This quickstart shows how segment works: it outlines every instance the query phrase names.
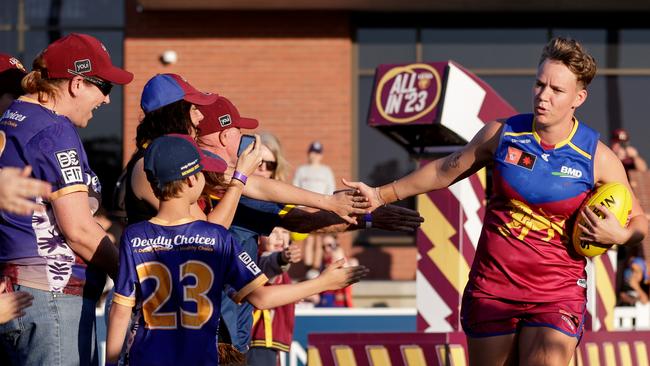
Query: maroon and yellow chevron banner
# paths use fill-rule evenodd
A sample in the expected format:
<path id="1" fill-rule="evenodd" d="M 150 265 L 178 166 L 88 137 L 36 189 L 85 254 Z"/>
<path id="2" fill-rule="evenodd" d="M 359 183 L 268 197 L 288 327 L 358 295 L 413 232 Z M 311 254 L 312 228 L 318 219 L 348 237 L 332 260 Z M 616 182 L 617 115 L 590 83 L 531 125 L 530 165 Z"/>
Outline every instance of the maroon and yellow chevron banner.
<path id="1" fill-rule="evenodd" d="M 417 236 L 418 249 L 417 294 L 417 306 L 418 310 L 417 327 L 418 331 L 460 331 L 459 313 L 461 299 L 480 234 L 485 208 L 485 171 L 480 172 L 456 184 L 449 188 L 418 196 L 417 204 L 418 210 L 425 220 Z"/>
<path id="2" fill-rule="evenodd" d="M 329 366 L 333 365 L 358 366 L 464 366 L 469 364 L 467 357 L 465 335 L 460 332 L 446 333 L 333 333 L 309 335 L 308 364 L 312 366 Z M 632 331 L 628 332 L 586 332 L 569 366 L 649 366 L 650 332 Z"/>

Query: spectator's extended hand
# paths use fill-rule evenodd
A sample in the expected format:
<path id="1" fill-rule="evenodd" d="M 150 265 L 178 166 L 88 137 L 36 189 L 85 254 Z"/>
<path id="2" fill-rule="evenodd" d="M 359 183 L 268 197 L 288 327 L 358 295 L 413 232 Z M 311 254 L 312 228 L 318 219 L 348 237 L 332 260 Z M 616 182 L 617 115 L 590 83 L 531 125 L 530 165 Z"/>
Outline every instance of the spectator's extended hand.
<path id="1" fill-rule="evenodd" d="M 387 205 L 385 206 L 380 206 L 372 212 L 372 227 L 375 228 L 392 231 L 396 231 L 413 232 L 424 222 L 424 218 L 416 211 L 398 206 L 394 205 Z"/>
<path id="2" fill-rule="evenodd" d="M 354 190 L 347 189 L 338 191 L 327 197 L 329 210 L 337 214 L 347 222 L 353 224 L 357 224 L 356 218 L 351 215 L 361 215 L 369 212 L 368 208 L 370 205 L 366 198 L 362 195 L 360 195 Z"/>
<path id="3" fill-rule="evenodd" d="M 284 263 L 299 263 L 302 259 L 302 251 L 301 246 L 295 244 L 291 244 L 284 247 L 282 254 L 282 259 Z"/>
<path id="4" fill-rule="evenodd" d="M 261 163 L 262 160 L 261 149 L 262 142 L 261 144 L 260 136 L 256 134 L 255 136 L 256 140 L 254 144 L 249 145 L 242 153 L 239 157 L 236 166 L 236 170 L 245 175 L 249 176 L 253 174 Z"/>
<path id="5" fill-rule="evenodd" d="M 370 204 L 370 210 L 373 211 L 379 207 L 385 204 L 379 196 L 377 189 L 369 186 L 362 182 L 350 182 L 342 178 L 342 181 L 344 185 L 353 189 L 357 191 L 367 199 Z"/>
<path id="6" fill-rule="evenodd" d="M 368 274 L 369 270 L 364 266 L 344 267 L 345 263 L 345 259 L 339 259 L 326 268 L 317 279 L 324 282 L 324 284 L 328 290 L 335 290 L 346 287 L 359 281 Z"/>
<path id="7" fill-rule="evenodd" d="M 25 314 L 23 310 L 32 305 L 33 296 L 28 293 L 20 291 L 16 292 L 5 293 L 6 287 L 6 283 L 0 283 L 0 324 L 3 324 L 17 317 L 22 316 Z"/>
<path id="8" fill-rule="evenodd" d="M 34 179 L 29 177 L 31 173 L 31 167 L 27 166 L 21 169 L 13 167 L 6 167 L 0 170 L 0 209 L 16 214 L 23 215 L 28 215 L 35 211 L 43 211 L 45 207 L 30 200 L 38 196 L 47 198 L 51 192 L 51 187 L 49 183 Z"/>

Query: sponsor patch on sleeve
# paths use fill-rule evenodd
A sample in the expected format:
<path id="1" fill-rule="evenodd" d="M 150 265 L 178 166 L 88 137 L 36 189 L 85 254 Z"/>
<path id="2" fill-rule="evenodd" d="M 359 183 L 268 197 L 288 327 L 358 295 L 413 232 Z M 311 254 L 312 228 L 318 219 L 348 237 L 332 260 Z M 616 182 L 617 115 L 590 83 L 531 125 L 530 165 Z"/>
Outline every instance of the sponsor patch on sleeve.
<path id="1" fill-rule="evenodd" d="M 65 150 L 56 152 L 55 154 L 62 176 L 64 180 L 65 184 L 78 183 L 82 183 L 84 182 L 81 164 L 78 158 L 78 154 L 76 149 Z"/>
<path id="2" fill-rule="evenodd" d="M 261 271 L 254 261 L 252 259 L 246 252 L 243 252 L 238 255 L 239 260 L 247 267 L 247 269 L 254 275 L 258 275 Z"/>

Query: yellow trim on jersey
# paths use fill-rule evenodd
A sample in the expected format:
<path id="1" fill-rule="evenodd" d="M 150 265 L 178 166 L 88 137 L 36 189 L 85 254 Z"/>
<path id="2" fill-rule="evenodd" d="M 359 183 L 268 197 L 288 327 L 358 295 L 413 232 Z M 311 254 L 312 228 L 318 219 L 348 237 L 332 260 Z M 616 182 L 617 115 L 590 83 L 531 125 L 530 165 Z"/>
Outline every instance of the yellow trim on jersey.
<path id="1" fill-rule="evenodd" d="M 18 99 L 22 101 L 34 104 L 39 104 L 40 106 L 40 102 L 37 100 L 33 98 L 28 97 L 24 95 L 22 97 L 21 95 Z"/>
<path id="2" fill-rule="evenodd" d="M 580 154 L 584 156 L 590 160 L 592 159 L 592 156 L 577 146 L 571 142 L 569 142 L 568 145 L 573 149 Z"/>
<path id="3" fill-rule="evenodd" d="M 578 122 L 577 118 L 573 117 L 572 119 L 574 123 L 572 130 L 567 138 L 554 145 L 553 149 L 557 149 L 571 143 L 571 141 L 577 131 L 579 124 L 579 120 Z M 538 143 L 541 145 L 541 139 L 540 137 L 535 130 L 536 121 L 537 120 L 533 119 L 532 127 L 533 131 L 533 135 Z M 580 154 L 582 150 L 580 150 L 579 152 Z"/>
<path id="4" fill-rule="evenodd" d="M 579 124 L 579 122 L 574 116 L 573 119 L 574 124 L 571 132 L 568 137 L 564 140 L 555 145 L 556 149 L 564 146 L 571 143 L 571 141 L 577 131 Z"/>
<path id="5" fill-rule="evenodd" d="M 265 341 L 261 340 L 252 340 L 251 342 L 251 346 L 273 348 L 278 349 L 284 352 L 289 352 L 290 348 L 290 347 L 285 344 L 275 341 L 272 342 L 272 346 L 266 346 L 266 345 Z"/>
<path id="6" fill-rule="evenodd" d="M 286 214 L 288 214 L 294 207 L 295 209 L 295 205 L 287 204 L 282 208 L 278 214 L 278 216 L 283 218 Z"/>
<path id="7" fill-rule="evenodd" d="M 269 279 L 263 274 L 262 274 L 256 278 L 235 294 L 233 300 L 235 303 L 240 304 L 242 300 L 252 292 L 259 287 L 264 285 Z"/>
<path id="8" fill-rule="evenodd" d="M 505 131 L 504 136 L 520 136 L 533 134 L 533 132 L 521 132 L 517 133 L 513 132 L 506 132 Z"/>
<path id="9" fill-rule="evenodd" d="M 49 200 L 50 202 L 55 200 L 65 195 L 76 192 L 88 192 L 88 188 L 86 185 L 82 184 L 77 184 L 69 186 L 60 189 L 52 193 L 51 194 Z"/>
<path id="10" fill-rule="evenodd" d="M 259 319 L 261 314 L 264 320 L 264 335 L 265 333 L 264 347 L 271 348 L 273 344 L 272 321 L 269 309 L 264 309 L 262 310 L 255 310 L 254 315 L 254 325 Z"/>
<path id="11" fill-rule="evenodd" d="M 197 219 L 193 217 L 185 217 L 177 220 L 171 221 L 161 219 L 157 217 L 153 217 L 148 221 L 150 222 L 157 225 L 164 226 L 175 226 L 189 223 L 195 221 L 197 221 Z"/>
<path id="12" fill-rule="evenodd" d="M 129 297 L 121 295 L 117 293 L 113 293 L 113 303 L 116 303 L 125 306 L 130 307 L 134 307 L 136 303 L 136 301 L 135 297 Z"/>

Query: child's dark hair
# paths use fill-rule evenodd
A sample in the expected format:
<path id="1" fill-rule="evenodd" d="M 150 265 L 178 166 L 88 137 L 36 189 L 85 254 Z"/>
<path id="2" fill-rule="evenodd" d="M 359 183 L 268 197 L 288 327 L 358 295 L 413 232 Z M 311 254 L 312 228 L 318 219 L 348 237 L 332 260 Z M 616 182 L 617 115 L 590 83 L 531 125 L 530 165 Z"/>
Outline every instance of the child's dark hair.
<path id="1" fill-rule="evenodd" d="M 145 116 L 137 127 L 136 142 L 137 149 L 143 149 L 146 144 L 161 136 L 174 133 L 181 134 L 193 135 L 197 129 L 192 122 L 190 116 L 190 111 L 192 104 L 184 100 L 180 100 L 145 114 Z"/>

